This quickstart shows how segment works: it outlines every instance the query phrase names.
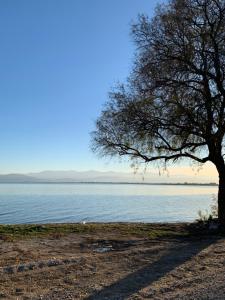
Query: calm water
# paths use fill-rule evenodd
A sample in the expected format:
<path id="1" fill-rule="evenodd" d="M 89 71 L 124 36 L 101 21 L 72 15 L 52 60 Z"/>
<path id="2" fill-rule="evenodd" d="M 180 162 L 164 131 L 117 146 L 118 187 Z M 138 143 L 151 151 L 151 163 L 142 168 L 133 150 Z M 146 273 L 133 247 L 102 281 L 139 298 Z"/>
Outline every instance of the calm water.
<path id="1" fill-rule="evenodd" d="M 210 209 L 213 194 L 217 194 L 217 187 L 209 186 L 168 186 L 112 184 L 0 184 L 0 223 L 5 224 L 28 223 L 78 222 L 112 222 L 116 221 L 143 222 L 161 222 L 194 221 L 198 216 L 198 210 Z"/>

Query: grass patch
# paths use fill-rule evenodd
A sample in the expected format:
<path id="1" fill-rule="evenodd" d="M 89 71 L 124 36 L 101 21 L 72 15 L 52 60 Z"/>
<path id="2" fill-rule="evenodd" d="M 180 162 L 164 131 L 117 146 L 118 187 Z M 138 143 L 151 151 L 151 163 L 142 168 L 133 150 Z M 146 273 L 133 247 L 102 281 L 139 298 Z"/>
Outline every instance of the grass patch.
<path id="1" fill-rule="evenodd" d="M 25 239 L 30 238 L 40 237 L 59 238 L 65 235 L 73 233 L 82 234 L 102 234 L 106 233 L 119 234 L 125 236 L 134 236 L 152 239 L 166 237 L 174 237 L 172 238 L 189 236 L 190 234 L 187 224 L 160 224 L 126 223 L 92 223 L 82 224 L 74 223 L 72 224 L 47 224 L 39 225 L 35 224 L 17 225 L 0 225 L 0 239 L 5 240 Z"/>

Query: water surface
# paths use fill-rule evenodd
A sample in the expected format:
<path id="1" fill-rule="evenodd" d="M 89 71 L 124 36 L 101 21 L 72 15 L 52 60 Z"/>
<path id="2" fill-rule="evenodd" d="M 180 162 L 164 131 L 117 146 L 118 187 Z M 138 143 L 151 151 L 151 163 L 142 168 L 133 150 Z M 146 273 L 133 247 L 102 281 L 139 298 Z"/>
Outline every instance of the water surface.
<path id="1" fill-rule="evenodd" d="M 194 221 L 198 216 L 198 210 L 209 211 L 212 203 L 212 198 L 217 192 L 217 186 L 180 186 L 128 184 L 69 184 L 0 184 L 0 223 L 5 224 L 32 223 L 79 222 L 143 222 L 179 222 Z"/>

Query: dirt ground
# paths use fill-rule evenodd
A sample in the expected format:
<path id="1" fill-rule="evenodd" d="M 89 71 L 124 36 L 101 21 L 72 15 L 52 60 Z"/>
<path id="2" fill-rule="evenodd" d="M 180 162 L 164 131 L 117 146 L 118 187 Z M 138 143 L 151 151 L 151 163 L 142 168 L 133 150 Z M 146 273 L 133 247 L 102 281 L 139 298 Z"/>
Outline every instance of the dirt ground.
<path id="1" fill-rule="evenodd" d="M 45 237 L 11 241 L 0 241 L 0 299 L 76 299 L 85 299 L 90 300 L 99 299 L 164 299 L 225 299 L 225 238 L 213 237 L 198 237 L 162 238 L 153 239 L 137 237 L 131 234 L 127 236 L 107 232 L 103 234 L 87 234 L 73 233 L 65 236 Z"/>

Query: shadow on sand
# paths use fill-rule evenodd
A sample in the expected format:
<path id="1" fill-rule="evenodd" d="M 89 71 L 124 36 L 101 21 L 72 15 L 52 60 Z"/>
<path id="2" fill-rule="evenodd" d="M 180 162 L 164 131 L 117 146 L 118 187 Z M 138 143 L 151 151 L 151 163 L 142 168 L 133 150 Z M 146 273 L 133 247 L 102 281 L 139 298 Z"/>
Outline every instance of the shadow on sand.
<path id="1" fill-rule="evenodd" d="M 189 260 L 203 250 L 215 242 L 216 242 L 217 238 L 211 238 L 196 240 L 191 239 L 191 240 L 184 242 L 177 242 L 176 245 L 168 249 L 168 251 L 158 260 L 141 268 L 134 272 L 129 274 L 125 277 L 95 293 L 84 299 L 88 300 L 118 299 L 123 300 L 136 293 L 140 290 L 150 285 L 158 280 L 177 267 L 181 265 Z M 149 258 L 151 254 L 150 252 Z"/>

